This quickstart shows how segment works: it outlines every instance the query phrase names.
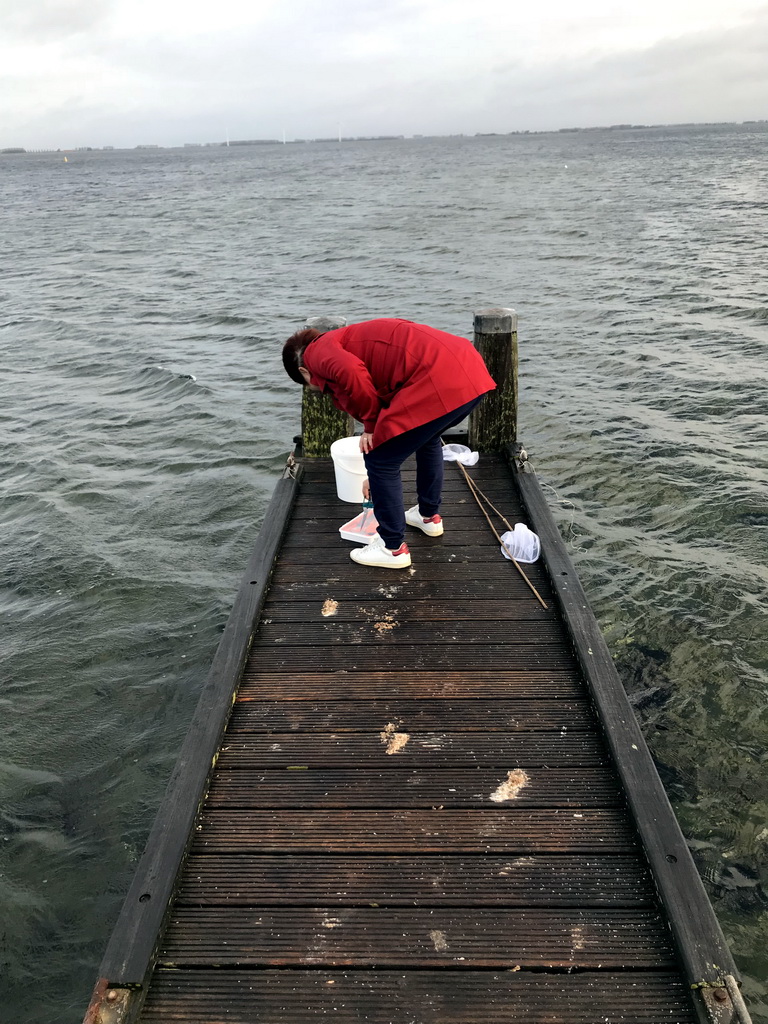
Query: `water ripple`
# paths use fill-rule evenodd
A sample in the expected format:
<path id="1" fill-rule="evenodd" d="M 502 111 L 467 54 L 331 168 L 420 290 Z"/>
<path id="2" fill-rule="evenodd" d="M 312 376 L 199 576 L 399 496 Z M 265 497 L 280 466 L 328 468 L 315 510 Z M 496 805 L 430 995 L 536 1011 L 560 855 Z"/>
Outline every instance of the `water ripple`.
<path id="1" fill-rule="evenodd" d="M 262 516 L 298 423 L 298 393 L 281 371 L 278 342 L 312 314 L 340 311 L 350 319 L 400 315 L 468 335 L 473 309 L 507 303 L 520 312 L 522 432 L 749 986 L 755 1021 L 766 1021 L 768 823 L 768 629 L 764 609 L 768 559 L 767 301 L 763 268 L 768 241 L 768 132 L 751 128 L 512 137 L 147 153 L 82 153 L 64 165 L 56 155 L 1 156 L 6 200 L 0 216 L 6 249 L 0 360 L 0 613 L 6 675 L 0 701 L 9 713 L 0 751 L 4 867 L 0 882 L 9 950 L 5 1003 L 17 1024 L 73 1024 L 81 1019 L 102 950 L 168 777 Z"/>

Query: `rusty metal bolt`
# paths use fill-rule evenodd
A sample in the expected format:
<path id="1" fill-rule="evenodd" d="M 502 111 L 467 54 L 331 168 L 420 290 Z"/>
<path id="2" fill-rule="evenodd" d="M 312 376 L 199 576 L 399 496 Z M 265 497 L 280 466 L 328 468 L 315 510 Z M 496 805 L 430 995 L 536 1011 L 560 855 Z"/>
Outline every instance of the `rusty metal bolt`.
<path id="1" fill-rule="evenodd" d="M 106 1001 L 111 1003 L 116 1001 L 118 997 L 118 992 L 115 990 L 109 990 L 106 994 Z"/>
<path id="2" fill-rule="evenodd" d="M 728 998 L 728 994 L 726 988 L 717 988 L 713 990 L 713 998 L 718 1002 L 722 1003 L 726 1002 Z"/>

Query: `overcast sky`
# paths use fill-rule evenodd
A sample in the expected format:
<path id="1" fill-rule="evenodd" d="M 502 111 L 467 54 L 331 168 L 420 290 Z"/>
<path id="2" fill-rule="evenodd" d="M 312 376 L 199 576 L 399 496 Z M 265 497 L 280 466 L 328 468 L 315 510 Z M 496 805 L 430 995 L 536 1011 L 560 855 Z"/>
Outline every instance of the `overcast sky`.
<path id="1" fill-rule="evenodd" d="M 500 132 L 629 122 L 657 123 L 768 118 L 768 3 L 751 0 L 579 0 L 293 0 L 0 0 L 0 146 L 44 147 L 166 145 L 231 138 L 310 137 L 344 135 Z"/>

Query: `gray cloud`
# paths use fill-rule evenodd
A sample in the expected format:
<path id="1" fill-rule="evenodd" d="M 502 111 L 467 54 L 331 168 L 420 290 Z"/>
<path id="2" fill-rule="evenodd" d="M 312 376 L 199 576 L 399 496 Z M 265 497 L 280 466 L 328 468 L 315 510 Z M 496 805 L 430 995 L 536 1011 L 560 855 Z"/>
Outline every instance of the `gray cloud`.
<path id="1" fill-rule="evenodd" d="M 98 26 L 108 18 L 112 4 L 106 0 L 16 0 L 0 6 L 0 33 L 20 39 L 43 43 L 86 32 Z"/>
<path id="2" fill-rule="evenodd" d="M 491 59 L 506 45 L 489 30 L 484 51 L 478 21 L 468 23 L 465 31 L 434 38 L 434 22 L 409 0 L 338 0 L 333 7 L 302 0 L 275 8 L 256 25 L 235 29 L 217 27 L 180 37 L 148 23 L 131 38 L 117 38 L 99 0 L 64 3 L 45 0 L 34 5 L 19 31 L 57 34 L 63 66 L 35 73 L 33 103 L 22 105 L 26 90 L 7 77 L 1 119 L 9 125 L 0 145 L 55 146 L 209 141 L 225 137 L 280 137 L 284 127 L 290 137 L 333 135 L 340 121 L 346 134 L 502 131 L 628 122 L 739 120 L 766 116 L 768 109 L 768 7 L 738 28 L 692 34 L 610 57 L 587 53 L 568 59 L 531 58 L 523 49 L 514 60 Z"/>
<path id="3" fill-rule="evenodd" d="M 513 119 L 522 118 L 527 122 L 516 127 L 556 127 L 629 122 L 658 123 L 670 121 L 741 120 L 768 116 L 768 7 L 746 25 L 724 31 L 700 33 L 661 42 L 657 45 L 617 56 L 562 62 L 556 66 L 527 69 L 519 62 L 500 65 L 494 69 L 495 85 L 491 107 Z"/>

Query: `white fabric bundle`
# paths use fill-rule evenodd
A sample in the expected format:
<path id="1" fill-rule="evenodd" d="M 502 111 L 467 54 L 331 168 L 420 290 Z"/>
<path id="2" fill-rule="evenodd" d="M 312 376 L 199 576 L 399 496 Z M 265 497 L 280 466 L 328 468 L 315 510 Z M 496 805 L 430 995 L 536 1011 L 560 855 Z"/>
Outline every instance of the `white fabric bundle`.
<path id="1" fill-rule="evenodd" d="M 538 536 L 522 523 L 515 523 L 513 531 L 508 531 L 501 536 L 502 543 L 501 552 L 509 561 L 513 559 L 520 563 L 534 563 L 540 555 L 540 541 Z"/>
<path id="2" fill-rule="evenodd" d="M 478 452 L 472 452 L 468 447 L 458 444 L 452 443 L 443 445 L 443 457 L 444 461 L 457 461 L 466 466 L 473 466 L 478 463 L 479 457 Z"/>

